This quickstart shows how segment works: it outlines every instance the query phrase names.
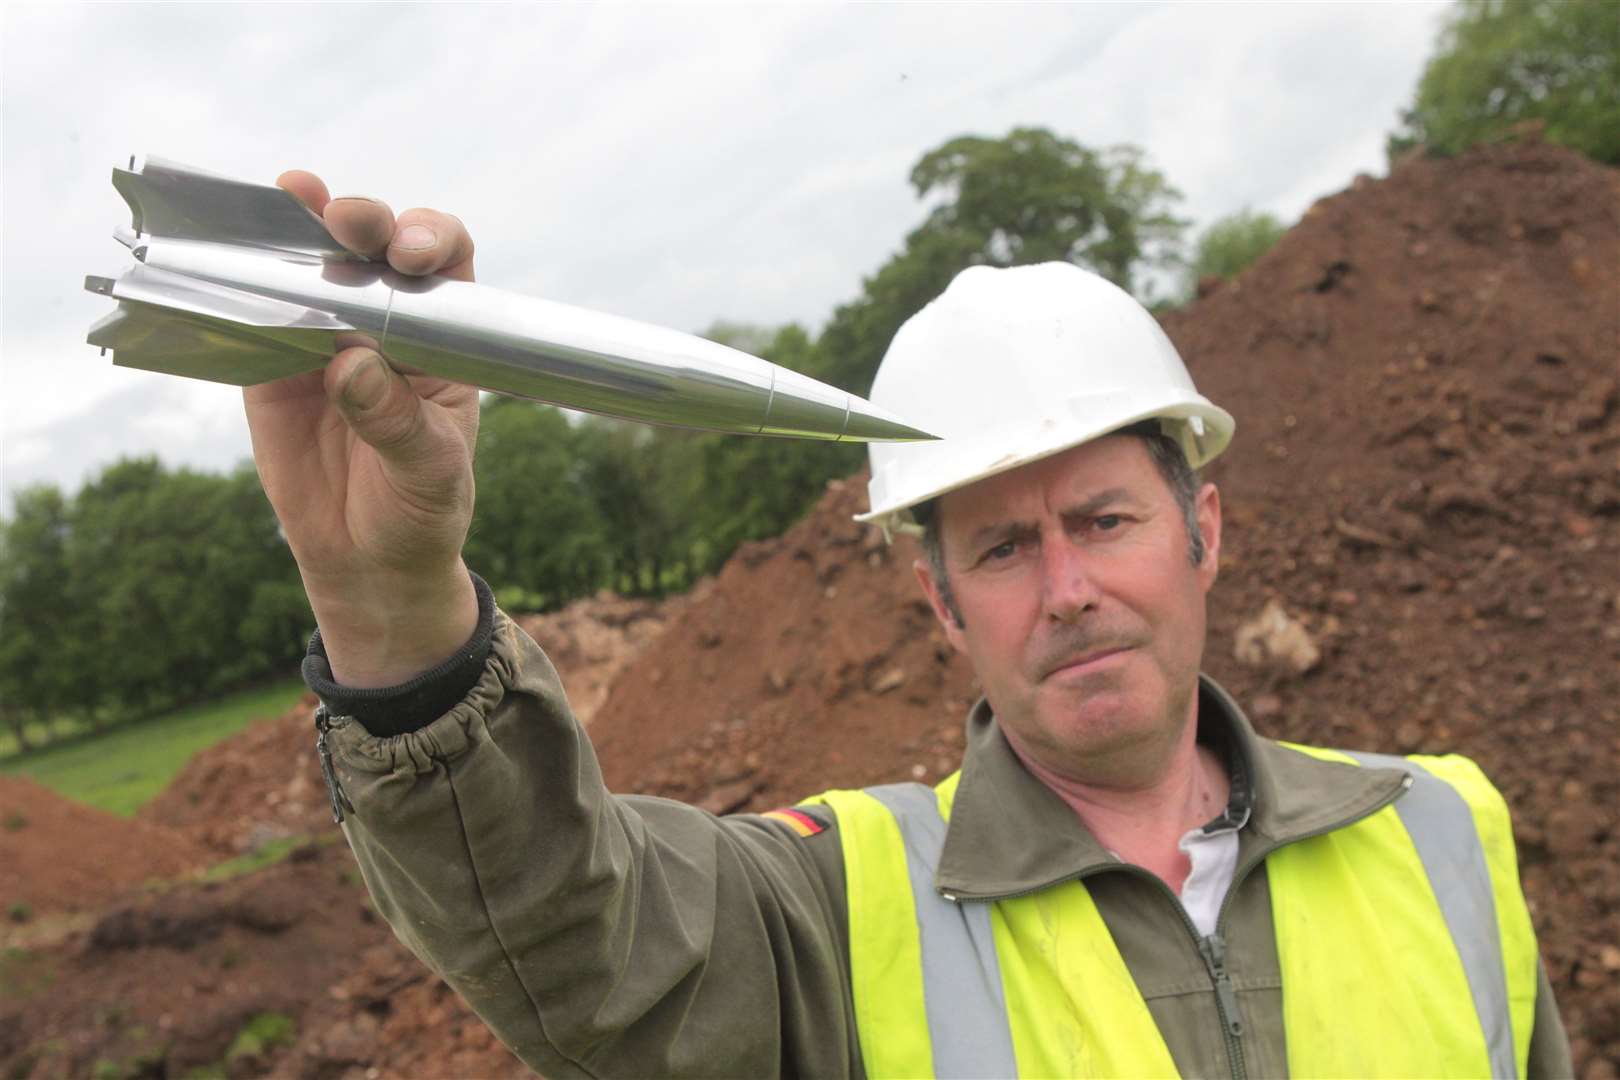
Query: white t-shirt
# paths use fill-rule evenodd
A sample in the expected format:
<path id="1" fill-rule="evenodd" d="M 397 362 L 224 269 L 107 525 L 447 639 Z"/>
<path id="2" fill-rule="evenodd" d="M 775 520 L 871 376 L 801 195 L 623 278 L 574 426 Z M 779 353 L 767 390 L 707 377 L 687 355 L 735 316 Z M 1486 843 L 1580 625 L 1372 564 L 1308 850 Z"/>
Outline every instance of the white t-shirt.
<path id="1" fill-rule="evenodd" d="M 1181 903 L 1201 935 L 1207 937 L 1214 932 L 1220 907 L 1232 883 L 1239 851 L 1239 826 L 1230 824 L 1208 833 L 1201 827 L 1186 832 L 1178 842 L 1178 848 L 1190 858 L 1191 869 L 1182 886 L 1180 897 Z"/>

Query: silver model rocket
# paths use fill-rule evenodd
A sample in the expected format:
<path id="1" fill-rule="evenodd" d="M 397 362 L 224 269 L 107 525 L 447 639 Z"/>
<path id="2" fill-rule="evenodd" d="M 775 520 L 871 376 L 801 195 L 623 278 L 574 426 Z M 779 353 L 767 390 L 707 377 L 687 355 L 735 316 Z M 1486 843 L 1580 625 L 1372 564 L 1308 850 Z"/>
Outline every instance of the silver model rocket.
<path id="1" fill-rule="evenodd" d="M 133 211 L 133 230 L 120 228 L 113 234 L 139 261 L 119 278 L 86 277 L 86 289 L 118 299 L 118 308 L 91 327 L 88 343 L 114 350 L 114 364 L 236 385 L 251 385 L 321 368 L 336 351 L 355 343 L 371 344 L 396 364 L 410 370 L 507 394 L 638 421 L 738 433 L 850 441 L 933 439 L 859 397 L 734 349 L 677 331 L 439 276 L 411 277 L 349 252 L 333 239 L 318 216 L 280 188 L 233 180 L 151 157 L 114 170 L 111 180 Z"/>

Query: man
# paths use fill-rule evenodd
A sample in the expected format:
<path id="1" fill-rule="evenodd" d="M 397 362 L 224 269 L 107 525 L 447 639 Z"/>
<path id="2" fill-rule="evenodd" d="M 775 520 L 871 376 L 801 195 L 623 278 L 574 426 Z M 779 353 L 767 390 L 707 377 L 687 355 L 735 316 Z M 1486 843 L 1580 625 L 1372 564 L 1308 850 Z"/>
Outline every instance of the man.
<path id="1" fill-rule="evenodd" d="M 1505 806 L 1475 767 L 1460 758 L 1388 759 L 1285 747 L 1256 737 L 1232 699 L 1198 673 L 1221 538 L 1220 497 L 1191 471 L 1225 448 L 1232 420 L 1198 394 L 1154 320 L 1114 287 L 1071 266 L 968 270 L 897 335 L 874 385 L 873 400 L 946 437 L 938 443 L 873 447 L 872 521 L 926 534 L 917 575 L 953 646 L 969 657 L 986 693 L 971 715 L 964 770 L 933 790 L 911 784 L 824 795 L 791 811 L 720 819 L 667 800 L 610 797 L 546 657 L 502 615 L 459 557 L 471 512 L 476 392 L 398 373 L 363 345 L 341 351 L 324 371 L 245 391 L 259 472 L 290 540 L 320 626 L 305 672 L 325 703 L 319 723 L 336 805 L 377 906 L 402 940 L 449 981 L 523 1060 L 546 1075 L 1557 1075 L 1569 1072 L 1568 1051 L 1520 894 Z M 315 176 L 288 172 L 279 181 L 322 215 L 340 242 L 407 272 L 472 277 L 472 241 L 452 216 L 329 196 Z"/>

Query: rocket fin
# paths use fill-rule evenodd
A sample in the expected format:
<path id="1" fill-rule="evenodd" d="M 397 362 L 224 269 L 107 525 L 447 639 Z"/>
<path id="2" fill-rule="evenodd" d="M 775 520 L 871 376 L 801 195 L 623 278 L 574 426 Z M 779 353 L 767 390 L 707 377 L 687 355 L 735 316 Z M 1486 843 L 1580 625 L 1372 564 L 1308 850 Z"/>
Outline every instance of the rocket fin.
<path id="1" fill-rule="evenodd" d="M 86 289 L 119 299 L 118 308 L 91 327 L 88 343 L 113 350 L 116 365 L 243 386 L 267 382 L 321 367 L 336 350 L 335 337 L 350 328 L 324 313 L 198 281 L 139 265 L 117 280 L 93 276 L 86 279 Z"/>
<path id="2" fill-rule="evenodd" d="M 135 301 L 159 307 L 266 329 L 302 329 L 336 331 L 354 330 L 353 326 L 324 311 L 237 289 L 145 264 L 136 264 L 115 280 L 91 276 L 86 278 L 86 289 L 124 301 Z"/>
<path id="3" fill-rule="evenodd" d="M 111 181 L 130 206 L 137 234 L 230 244 L 240 244 L 310 255 L 333 261 L 368 261 L 344 248 L 333 239 L 321 219 L 289 193 L 277 187 L 229 179 L 160 158 L 148 157 L 138 166 L 132 157 L 130 169 L 114 168 Z"/>
<path id="4" fill-rule="evenodd" d="M 257 339 L 242 328 L 199 317 L 161 311 L 139 303 L 121 303 L 118 308 L 91 327 L 89 343 L 112 349 L 115 365 L 241 386 L 254 385 L 322 368 L 331 352 L 321 355 L 287 348 L 265 339 Z"/>

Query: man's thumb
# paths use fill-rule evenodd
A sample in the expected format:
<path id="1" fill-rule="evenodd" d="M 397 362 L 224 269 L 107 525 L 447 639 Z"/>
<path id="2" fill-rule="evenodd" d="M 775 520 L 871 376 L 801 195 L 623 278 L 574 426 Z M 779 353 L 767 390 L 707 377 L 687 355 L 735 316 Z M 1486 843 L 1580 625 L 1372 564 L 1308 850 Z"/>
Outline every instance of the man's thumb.
<path id="1" fill-rule="evenodd" d="M 372 349 L 356 347 L 338 354 L 329 365 L 327 384 L 329 395 L 356 435 L 386 457 L 407 457 L 417 448 L 412 444 L 425 433 L 420 414 L 421 401 L 405 377 L 392 368 L 381 355 Z"/>

